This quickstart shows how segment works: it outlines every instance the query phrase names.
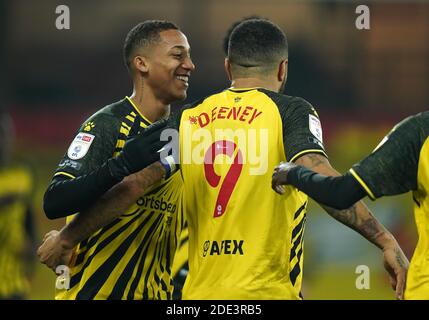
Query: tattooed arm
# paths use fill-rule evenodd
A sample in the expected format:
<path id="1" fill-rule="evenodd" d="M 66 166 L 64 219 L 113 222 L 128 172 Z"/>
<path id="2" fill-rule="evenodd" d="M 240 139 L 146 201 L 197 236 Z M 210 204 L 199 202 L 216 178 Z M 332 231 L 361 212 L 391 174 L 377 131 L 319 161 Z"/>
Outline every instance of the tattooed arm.
<path id="1" fill-rule="evenodd" d="M 43 244 L 39 247 L 38 252 L 39 258 L 42 263 L 46 264 L 49 268 L 54 269 L 59 265 L 63 264 L 67 265 L 71 260 L 73 249 L 76 245 L 94 233 L 114 220 L 122 214 L 151 186 L 162 179 L 165 174 L 165 170 L 159 161 L 140 171 L 127 177 L 108 191 L 90 208 L 75 215 L 72 221 L 66 225 L 59 231 L 53 230 L 46 234 L 43 240 Z"/>
<path id="2" fill-rule="evenodd" d="M 392 234 L 375 218 L 363 202 L 361 200 L 349 208 L 344 210 L 339 210 L 331 208 L 327 206 L 321 205 L 327 213 L 340 222 L 356 231 L 379 248 L 383 250 L 384 258 L 384 265 L 390 276 L 392 287 L 396 288 L 396 295 L 398 299 L 402 299 L 405 283 L 406 271 L 408 267 L 408 261 Z M 336 170 L 332 168 L 327 158 L 319 154 L 311 153 L 302 156 L 295 161 L 296 164 L 304 166 L 318 173 L 328 176 L 337 176 L 341 175 Z"/>

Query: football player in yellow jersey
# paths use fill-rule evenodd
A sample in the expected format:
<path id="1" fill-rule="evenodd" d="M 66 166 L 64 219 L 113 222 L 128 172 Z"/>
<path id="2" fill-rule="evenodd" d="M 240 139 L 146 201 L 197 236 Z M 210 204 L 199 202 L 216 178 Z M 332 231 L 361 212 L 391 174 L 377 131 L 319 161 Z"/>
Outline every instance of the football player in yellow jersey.
<path id="1" fill-rule="evenodd" d="M 419 238 L 408 271 L 404 299 L 422 299 L 429 300 L 429 201 L 428 195 L 429 191 L 429 112 L 423 112 L 416 115 L 408 117 L 401 122 L 382 140 L 377 148 L 368 156 L 351 168 L 348 173 L 338 177 L 327 177 L 313 171 L 291 163 L 284 163 L 277 167 L 272 180 L 274 190 L 281 186 L 287 184 L 292 185 L 303 191 L 320 203 L 339 209 L 347 208 L 367 195 L 373 200 L 380 197 L 405 193 L 409 191 L 413 191 L 414 212 Z"/>
<path id="2" fill-rule="evenodd" d="M 183 297 L 201 299 L 227 298 L 242 299 L 299 299 L 302 271 L 303 243 L 302 239 L 305 223 L 306 197 L 291 187 L 284 198 L 268 190 L 271 178 L 266 173 L 282 159 L 295 159 L 314 167 L 332 172 L 327 160 L 317 153 L 324 154 L 320 126 L 317 115 L 312 107 L 305 100 L 277 94 L 286 80 L 287 51 L 283 60 L 285 38 L 278 43 L 273 37 L 280 32 L 280 39 L 285 35 L 279 29 L 266 21 L 257 20 L 257 24 L 269 24 L 269 31 L 253 30 L 244 33 L 254 38 L 242 46 L 241 52 L 251 48 L 247 61 L 227 63 L 227 69 L 232 78 L 234 88 L 202 100 L 192 105 L 172 119 L 171 127 L 180 128 L 180 140 L 182 171 L 185 187 L 184 201 L 189 220 L 190 258 L 189 265 L 190 269 Z M 393 238 L 372 216 L 364 206 L 360 205 L 345 212 L 330 210 L 330 214 L 360 232 L 383 250 L 386 262 L 398 283 L 397 289 L 400 296 L 406 267 L 402 252 Z M 221 137 L 209 143 L 196 144 L 196 140 L 213 136 L 213 124 L 219 125 L 218 129 L 230 129 L 235 127 L 246 130 L 217 132 Z M 245 89 L 249 87 L 265 87 L 266 89 Z M 221 158 L 224 162 L 218 163 Z"/>
<path id="3" fill-rule="evenodd" d="M 45 236 L 44 242 L 38 252 L 41 261 L 53 269 L 63 263 L 71 269 L 60 268 L 64 273 L 57 285 L 61 289 L 57 293 L 57 299 L 171 299 L 173 288 L 171 267 L 182 227 L 181 200 L 182 185 L 180 174 L 165 175 L 162 165 L 147 166 L 160 158 L 158 151 L 167 141 L 160 141 L 160 134 L 165 122 L 152 123 L 169 115 L 170 103 L 186 98 L 189 77 L 194 67 L 190 55 L 189 44 L 184 34 L 171 22 L 153 20 L 140 23 L 128 33 L 124 47 L 124 58 L 133 80 L 134 90 L 133 95 L 103 108 L 82 124 L 66 155 L 61 162 L 45 195 L 44 204 L 45 212 L 49 218 L 63 217 L 79 212 L 60 232 L 52 231 Z M 166 180 L 148 191 L 152 174 L 162 171 Z"/>
<path id="4" fill-rule="evenodd" d="M 22 299 L 26 298 L 30 288 L 30 281 L 34 270 L 35 260 L 34 249 L 36 245 L 36 236 L 31 198 L 33 189 L 33 179 L 28 169 L 21 165 L 13 164 L 10 159 L 13 131 L 11 119 L 6 113 L 0 110 L 0 229 L 0 300 L 5 299 Z"/>
<path id="5" fill-rule="evenodd" d="M 303 261 L 303 238 L 306 216 L 307 196 L 294 188 L 288 187 L 284 195 L 279 195 L 270 190 L 272 169 L 281 161 L 288 160 L 327 174 L 337 174 L 328 161 L 323 146 L 321 125 L 315 109 L 305 99 L 280 94 L 287 79 L 288 49 L 285 35 L 276 25 L 264 19 L 250 19 L 239 24 L 231 34 L 225 67 L 232 84 L 231 88 L 210 96 L 185 107 L 177 114 L 171 117 L 171 126 L 179 130 L 181 172 L 184 183 L 184 203 L 189 231 L 189 271 L 183 291 L 183 299 L 300 299 Z M 343 211 L 325 208 L 330 215 L 352 228 L 383 250 L 385 262 L 394 280 L 398 298 L 402 297 L 407 261 L 393 236 L 377 221 L 363 204 L 359 203 L 350 209 Z"/>

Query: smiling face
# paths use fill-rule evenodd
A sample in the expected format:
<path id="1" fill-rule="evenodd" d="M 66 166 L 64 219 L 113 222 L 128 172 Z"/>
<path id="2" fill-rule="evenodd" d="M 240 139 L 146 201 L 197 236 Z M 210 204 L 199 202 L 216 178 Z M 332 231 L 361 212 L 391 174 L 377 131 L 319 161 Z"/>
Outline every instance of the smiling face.
<path id="1" fill-rule="evenodd" d="M 188 86 L 188 81 L 191 73 L 195 68 L 190 56 L 190 48 L 186 36 L 178 30 L 168 30 L 160 32 L 160 40 L 154 43 L 146 55 L 147 71 L 144 76 L 145 80 L 144 84 L 150 87 L 158 99 L 166 104 L 169 104 L 175 101 L 185 99 Z"/>

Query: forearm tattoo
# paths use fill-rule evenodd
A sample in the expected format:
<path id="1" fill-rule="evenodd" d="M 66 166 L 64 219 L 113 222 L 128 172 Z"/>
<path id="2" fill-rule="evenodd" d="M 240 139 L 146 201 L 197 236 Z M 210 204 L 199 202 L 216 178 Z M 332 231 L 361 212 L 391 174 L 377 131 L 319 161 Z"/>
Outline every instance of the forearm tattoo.
<path id="1" fill-rule="evenodd" d="M 334 218 L 338 221 L 346 225 L 359 233 L 367 239 L 378 246 L 379 246 L 377 239 L 384 234 L 384 229 L 376 219 L 368 212 L 364 215 L 369 217 L 365 219 L 361 218 L 363 214 L 359 214 L 357 203 L 348 209 L 342 210 L 338 210 L 328 207 L 323 206 L 325 210 Z M 362 210 L 365 208 L 361 208 Z"/>
<path id="2" fill-rule="evenodd" d="M 406 264 L 403 258 L 403 257 L 402 253 L 398 247 L 397 247 L 393 250 L 395 250 L 396 258 L 396 260 L 401 267 L 405 268 L 406 266 Z"/>
<path id="3" fill-rule="evenodd" d="M 138 173 L 137 175 L 137 179 L 138 183 L 142 189 L 146 189 L 151 186 L 155 183 L 159 182 L 165 175 L 165 169 L 160 162 L 155 162 Z"/>
<path id="4" fill-rule="evenodd" d="M 306 157 L 309 161 L 310 159 L 311 165 L 307 167 L 310 169 L 312 169 L 322 164 L 326 164 L 327 160 L 325 157 L 318 154 L 310 154 L 312 153 L 308 154 L 307 153 Z"/>
<path id="5" fill-rule="evenodd" d="M 70 224 L 65 227 L 63 232 L 72 243 L 76 244 L 88 237 L 99 229 L 105 226 L 125 212 L 141 195 L 139 192 L 143 192 L 155 183 L 161 180 L 165 174 L 165 168 L 158 162 L 149 166 L 143 170 L 129 177 L 129 181 L 134 180 L 140 187 L 136 189 L 130 188 L 128 182 L 124 181 L 118 184 L 104 194 L 92 207 L 77 214 Z"/>
<path id="6" fill-rule="evenodd" d="M 347 209 L 343 210 L 338 210 L 330 207 L 324 206 L 323 207 L 331 216 L 340 222 L 354 229 L 356 225 L 358 218 L 357 219 L 356 205 L 353 205 L 353 206 Z"/>
<path id="7" fill-rule="evenodd" d="M 354 230 L 376 245 L 382 248 L 382 239 L 377 239 L 384 234 L 386 230 L 384 228 L 374 217 L 362 202 L 358 202 L 348 209 L 343 210 L 339 210 L 326 206 L 322 206 L 325 210 L 330 215 L 338 221 Z M 318 171 L 322 170 L 322 174 L 329 175 L 340 175 L 335 170 L 331 168 L 327 159 L 319 154 L 311 154 L 311 153 L 304 156 L 300 164 L 301 164 L 313 170 Z M 313 169 L 320 166 L 319 170 Z"/>

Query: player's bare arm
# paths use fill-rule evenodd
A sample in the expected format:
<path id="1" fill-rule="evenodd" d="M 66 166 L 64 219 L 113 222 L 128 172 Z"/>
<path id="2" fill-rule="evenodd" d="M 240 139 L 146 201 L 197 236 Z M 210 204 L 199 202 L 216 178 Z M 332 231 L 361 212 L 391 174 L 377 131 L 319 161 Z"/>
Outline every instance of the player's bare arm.
<path id="1" fill-rule="evenodd" d="M 98 230 L 111 222 L 118 217 L 124 212 L 147 191 L 149 187 L 161 180 L 165 174 L 165 169 L 158 161 L 144 169 L 127 177 L 120 183 L 115 186 L 103 195 L 92 208 L 76 215 L 74 219 L 60 231 L 60 235 L 63 242 L 70 248 L 72 248 Z"/>
<path id="2" fill-rule="evenodd" d="M 160 181 L 165 176 L 165 169 L 160 162 L 156 162 L 140 171 L 127 177 L 108 191 L 89 209 L 75 215 L 74 219 L 68 224 L 62 228 L 60 232 L 53 230 L 46 234 L 42 244 L 38 250 L 39 260 L 50 268 L 55 270 L 57 266 L 62 264 L 67 265 L 71 261 L 73 248 L 79 243 L 101 228 L 107 225 L 123 213 L 143 194 L 154 184 Z"/>
<path id="3" fill-rule="evenodd" d="M 402 299 L 405 285 L 406 273 L 409 263 L 403 252 L 399 246 L 395 238 L 377 220 L 361 200 L 349 208 L 344 210 L 339 210 L 321 205 L 327 213 L 340 222 L 346 225 L 359 233 L 379 248 L 383 250 L 384 258 L 384 264 L 386 269 L 389 273 L 392 285 L 396 290 L 396 295 L 398 299 Z M 294 163 L 301 165 L 321 174 L 328 176 L 338 176 L 340 175 L 330 164 L 327 158 L 320 154 L 310 153 L 298 158 Z"/>

